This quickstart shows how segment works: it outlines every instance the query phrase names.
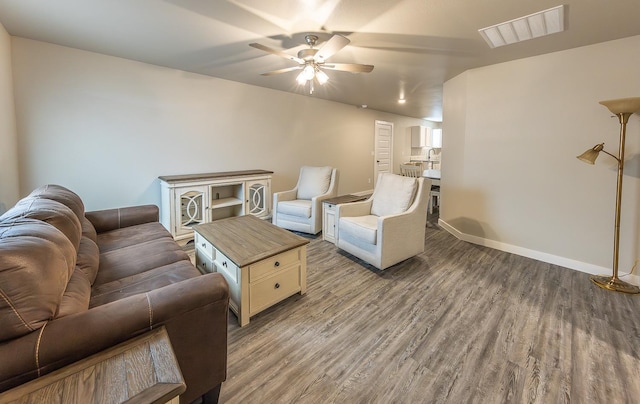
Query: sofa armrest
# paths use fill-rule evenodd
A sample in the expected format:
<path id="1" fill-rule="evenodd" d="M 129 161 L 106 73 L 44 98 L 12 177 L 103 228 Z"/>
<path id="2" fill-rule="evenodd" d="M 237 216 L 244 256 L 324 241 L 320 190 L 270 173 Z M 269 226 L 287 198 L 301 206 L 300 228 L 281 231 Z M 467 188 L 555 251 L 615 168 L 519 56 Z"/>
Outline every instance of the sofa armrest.
<path id="1" fill-rule="evenodd" d="M 226 379 L 227 339 L 227 324 L 229 293 L 228 285 L 220 273 L 212 273 L 189 279 L 148 292 L 132 296 L 79 313 L 50 321 L 41 329 L 14 340 L 0 344 L 0 392 L 60 368 L 163 325 L 167 330 L 182 372 L 188 387 L 185 393 L 192 401 Z"/>
<path id="2" fill-rule="evenodd" d="M 112 230 L 135 225 L 152 222 L 158 222 L 159 218 L 159 208 L 155 205 L 141 205 L 137 206 L 133 206 L 96 211 L 86 212 L 85 217 L 92 223 L 95 228 L 97 233 L 100 233 Z"/>

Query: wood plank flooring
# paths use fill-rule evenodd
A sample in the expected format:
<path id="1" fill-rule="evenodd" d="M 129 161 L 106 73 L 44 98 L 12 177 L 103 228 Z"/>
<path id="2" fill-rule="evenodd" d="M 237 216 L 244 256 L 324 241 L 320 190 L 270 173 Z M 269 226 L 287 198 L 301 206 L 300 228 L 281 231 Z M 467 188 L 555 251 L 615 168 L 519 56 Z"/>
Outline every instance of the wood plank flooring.
<path id="1" fill-rule="evenodd" d="M 640 403 L 640 297 L 606 291 L 593 285 L 586 274 L 553 265 L 459 241 L 430 220 L 426 230 L 425 253 L 380 272 L 317 236 L 308 246 L 308 290 L 305 296 L 296 295 L 253 317 L 247 326 L 240 328 L 234 314 L 230 313 L 227 381 L 222 386 L 220 403 Z"/>

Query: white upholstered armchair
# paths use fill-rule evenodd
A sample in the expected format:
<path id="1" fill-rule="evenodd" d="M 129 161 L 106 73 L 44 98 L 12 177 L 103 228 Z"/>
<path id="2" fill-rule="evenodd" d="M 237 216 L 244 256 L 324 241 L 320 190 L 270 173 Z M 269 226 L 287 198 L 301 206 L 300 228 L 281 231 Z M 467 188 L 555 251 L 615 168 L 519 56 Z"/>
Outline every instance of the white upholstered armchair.
<path id="1" fill-rule="evenodd" d="M 336 231 L 337 247 L 365 261 L 379 269 L 384 269 L 424 251 L 425 233 L 428 200 L 431 183 L 431 179 L 405 177 L 388 173 L 383 173 L 379 175 L 373 195 L 366 201 L 336 205 Z"/>
<path id="2" fill-rule="evenodd" d="M 312 234 L 318 234 L 322 229 L 322 201 L 336 196 L 337 192 L 339 175 L 337 169 L 330 167 L 318 167 L 302 166 L 300 172 L 299 178 L 295 189 L 274 193 L 273 198 L 273 216 L 272 223 L 282 228 Z"/>

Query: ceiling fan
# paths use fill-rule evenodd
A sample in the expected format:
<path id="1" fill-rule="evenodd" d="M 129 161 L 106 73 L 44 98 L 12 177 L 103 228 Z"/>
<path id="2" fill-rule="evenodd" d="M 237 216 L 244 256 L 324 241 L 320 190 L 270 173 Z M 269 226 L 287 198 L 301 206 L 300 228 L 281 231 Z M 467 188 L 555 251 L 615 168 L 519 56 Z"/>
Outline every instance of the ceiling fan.
<path id="1" fill-rule="evenodd" d="M 329 78 L 322 69 L 351 72 L 354 73 L 367 73 L 373 71 L 374 65 L 339 63 L 326 63 L 326 60 L 350 43 L 350 40 L 343 36 L 339 35 L 333 35 L 321 48 L 314 48 L 318 40 L 318 35 L 309 34 L 305 36 L 305 42 L 309 45 L 309 49 L 304 49 L 299 51 L 297 56 L 293 56 L 281 51 L 273 49 L 257 43 L 252 43 L 248 46 L 288 59 L 297 63 L 299 65 L 291 67 L 263 73 L 260 75 L 267 76 L 279 74 L 297 70 L 303 70 L 297 77 L 297 82 L 303 86 L 308 80 L 310 83 L 310 93 L 313 93 L 314 78 L 322 85 L 327 82 Z"/>

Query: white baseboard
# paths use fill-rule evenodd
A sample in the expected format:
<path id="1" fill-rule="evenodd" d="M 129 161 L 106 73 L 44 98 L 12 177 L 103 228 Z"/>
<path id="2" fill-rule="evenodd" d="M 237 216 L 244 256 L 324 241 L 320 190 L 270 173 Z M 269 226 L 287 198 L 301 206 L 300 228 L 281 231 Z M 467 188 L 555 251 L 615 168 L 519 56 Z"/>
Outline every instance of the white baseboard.
<path id="1" fill-rule="evenodd" d="M 444 229 L 460 240 L 514 254 L 530 258 L 594 275 L 611 274 L 611 269 L 559 256 L 517 246 L 468 234 L 463 233 L 440 218 L 437 223 Z M 624 272 L 620 272 L 619 277 L 632 284 L 640 285 L 640 276 L 631 274 Z"/>

